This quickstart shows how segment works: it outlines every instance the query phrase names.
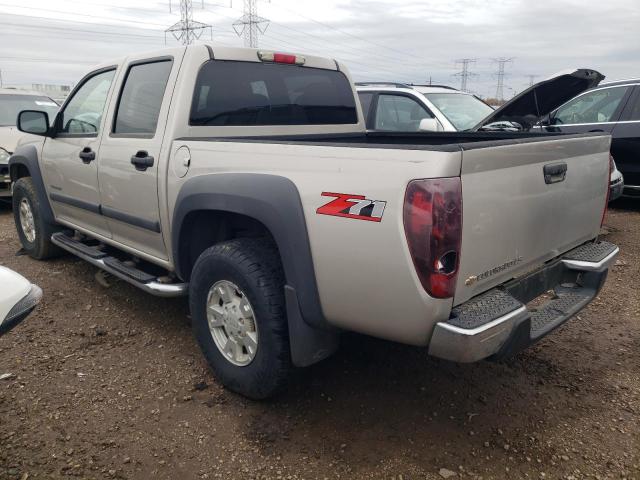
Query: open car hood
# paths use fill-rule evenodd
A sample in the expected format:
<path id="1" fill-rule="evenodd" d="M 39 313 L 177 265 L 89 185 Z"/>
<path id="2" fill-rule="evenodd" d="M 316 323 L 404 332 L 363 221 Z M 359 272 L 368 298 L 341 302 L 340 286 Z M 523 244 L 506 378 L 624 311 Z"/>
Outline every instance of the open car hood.
<path id="1" fill-rule="evenodd" d="M 474 127 L 470 131 L 487 130 L 528 130 L 541 119 L 577 95 L 598 85 L 605 77 L 599 72 L 589 69 L 564 70 L 528 88 L 498 108 Z"/>

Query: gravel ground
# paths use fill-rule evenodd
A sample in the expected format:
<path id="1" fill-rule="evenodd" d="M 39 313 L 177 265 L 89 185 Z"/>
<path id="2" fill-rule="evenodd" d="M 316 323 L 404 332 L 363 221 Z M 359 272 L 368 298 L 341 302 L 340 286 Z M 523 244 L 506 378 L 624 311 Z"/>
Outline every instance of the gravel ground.
<path id="1" fill-rule="evenodd" d="M 10 209 L 0 206 L 0 263 L 22 273 L 45 290 L 43 302 L 28 320 L 0 339 L 0 373 L 12 373 L 14 377 L 0 381 L 0 479 L 91 478 L 156 479 L 288 479 L 381 478 L 398 480 L 455 478 L 640 479 L 640 295 L 636 282 L 640 277 L 640 210 L 636 204 L 619 204 L 607 215 L 608 239 L 620 245 L 622 252 L 599 298 L 573 320 L 534 347 L 506 363 L 453 364 L 429 358 L 424 350 L 353 335 L 345 338 L 340 352 L 329 360 L 299 373 L 282 396 L 268 403 L 254 403 L 222 389 L 210 373 L 191 335 L 186 301 L 155 299 L 120 281 L 106 288 L 95 282 L 96 269 L 70 256 L 43 264 L 15 254 L 19 248 Z"/>

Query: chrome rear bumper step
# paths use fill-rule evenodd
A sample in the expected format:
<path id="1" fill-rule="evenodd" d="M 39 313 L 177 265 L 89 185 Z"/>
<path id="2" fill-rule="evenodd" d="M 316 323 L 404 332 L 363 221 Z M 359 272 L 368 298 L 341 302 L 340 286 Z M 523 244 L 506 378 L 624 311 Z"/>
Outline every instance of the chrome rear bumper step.
<path id="1" fill-rule="evenodd" d="M 454 308 L 448 321 L 437 323 L 429 344 L 429 354 L 456 362 L 473 362 L 490 357 L 501 358 L 511 356 L 539 340 L 564 323 L 588 304 L 598 293 L 606 278 L 609 267 L 619 252 L 618 246 L 606 242 L 592 242 L 579 247 L 533 272 L 488 291 Z M 528 306 L 534 299 L 544 299 L 543 305 L 534 307 Z M 550 298 L 540 296 L 552 291 Z"/>
<path id="2" fill-rule="evenodd" d="M 94 247 L 85 244 L 67 235 L 63 232 L 59 232 L 52 235 L 51 240 L 55 245 L 79 257 L 89 263 L 153 295 L 161 297 L 175 297 L 187 295 L 188 291 L 188 283 L 166 283 L 158 281 L 158 277 L 136 268 L 125 264 L 118 259 L 110 256 Z"/>

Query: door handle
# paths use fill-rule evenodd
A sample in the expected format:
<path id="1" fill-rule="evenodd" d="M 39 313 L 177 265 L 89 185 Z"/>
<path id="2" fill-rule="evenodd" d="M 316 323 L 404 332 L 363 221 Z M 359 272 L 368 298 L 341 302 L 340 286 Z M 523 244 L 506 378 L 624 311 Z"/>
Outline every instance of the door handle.
<path id="1" fill-rule="evenodd" d="M 95 160 L 96 156 L 95 152 L 89 147 L 84 147 L 80 153 L 79 154 L 80 159 L 81 159 L 84 164 L 88 164 Z"/>
<path id="2" fill-rule="evenodd" d="M 150 167 L 154 166 L 154 158 L 148 155 L 148 151 L 140 150 L 135 155 L 131 157 L 131 162 L 135 167 L 137 171 L 146 171 Z"/>
<path id="3" fill-rule="evenodd" d="M 560 162 L 562 163 L 548 164 L 543 167 L 543 172 L 546 185 L 547 184 L 557 183 L 565 180 L 567 169 L 567 164 L 564 162 Z"/>

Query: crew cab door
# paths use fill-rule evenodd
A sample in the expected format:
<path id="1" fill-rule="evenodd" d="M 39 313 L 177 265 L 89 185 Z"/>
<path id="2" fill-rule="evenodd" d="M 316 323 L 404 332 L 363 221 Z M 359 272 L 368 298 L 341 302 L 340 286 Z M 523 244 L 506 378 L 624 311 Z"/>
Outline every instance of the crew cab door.
<path id="1" fill-rule="evenodd" d="M 167 259 L 168 255 L 163 240 L 158 198 L 159 178 L 166 176 L 166 170 L 162 170 L 162 147 L 172 89 L 167 87 L 174 85 L 181 58 L 166 56 L 158 58 L 130 58 L 123 70 L 123 74 L 108 110 L 109 131 L 104 134 L 100 152 L 100 164 L 98 172 L 102 210 L 115 241 L 148 255 L 161 259 Z"/>
<path id="2" fill-rule="evenodd" d="M 43 175 L 54 213 L 58 221 L 107 237 L 111 236 L 107 223 L 100 213 L 100 197 L 98 183 L 98 161 L 100 140 L 105 127 L 104 116 L 105 105 L 109 96 L 116 71 L 116 66 L 92 72 L 84 78 L 56 117 L 54 138 L 46 138 L 43 147 L 42 155 Z"/>

